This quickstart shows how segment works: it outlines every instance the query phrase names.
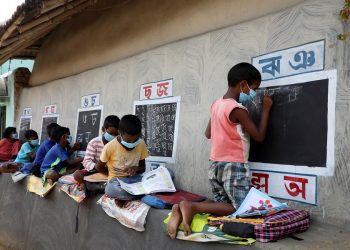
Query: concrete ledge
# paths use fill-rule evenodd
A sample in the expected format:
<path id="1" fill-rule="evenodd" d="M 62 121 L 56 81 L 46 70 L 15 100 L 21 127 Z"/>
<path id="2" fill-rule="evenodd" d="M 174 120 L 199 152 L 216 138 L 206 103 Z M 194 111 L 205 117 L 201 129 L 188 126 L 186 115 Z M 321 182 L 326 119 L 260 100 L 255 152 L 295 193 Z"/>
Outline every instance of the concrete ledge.
<path id="1" fill-rule="evenodd" d="M 73 249 L 151 249 L 233 249 L 276 249 L 347 249 L 350 244 L 349 232 L 343 231 L 333 226 L 313 222 L 310 230 L 298 236 L 304 241 L 297 241 L 289 238 L 273 243 L 257 243 L 250 247 L 242 246 L 235 246 L 213 243 L 200 243 L 172 240 L 162 231 L 162 220 L 170 210 L 163 210 L 151 209 L 147 218 L 146 231 L 140 233 L 122 226 L 118 221 L 107 216 L 102 209 L 96 202 L 99 197 L 92 198 L 86 203 L 80 206 L 78 233 L 75 233 L 75 221 L 77 209 L 77 203 L 56 188 L 45 198 L 26 192 L 25 181 L 14 184 L 9 174 L 1 174 L 0 179 L 0 249 L 33 249 L 37 250 L 44 249 Z"/>

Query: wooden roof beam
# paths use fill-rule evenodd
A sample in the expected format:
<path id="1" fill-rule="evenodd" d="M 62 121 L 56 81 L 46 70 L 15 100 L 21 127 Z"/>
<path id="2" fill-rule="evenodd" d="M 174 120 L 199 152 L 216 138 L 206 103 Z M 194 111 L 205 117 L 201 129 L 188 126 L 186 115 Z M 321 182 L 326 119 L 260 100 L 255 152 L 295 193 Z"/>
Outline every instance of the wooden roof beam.
<path id="1" fill-rule="evenodd" d="M 90 5 L 93 0 L 83 0 L 84 2 L 80 5 L 75 8 L 69 10 L 60 15 L 53 18 L 48 21 L 38 25 L 17 36 L 7 40 L 3 42 L 2 46 L 4 47 L 8 46 L 11 44 L 27 38 L 38 32 L 42 29 L 51 28 L 51 29 L 57 25 L 65 21 L 75 14 L 86 8 Z M 0 53 L 4 51 L 4 50 L 7 51 L 6 48 L 2 49 L 0 49 Z M 42 38 L 37 36 L 36 40 Z"/>
<path id="2" fill-rule="evenodd" d="M 0 48 L 4 40 L 6 40 L 12 33 L 14 31 L 24 18 L 24 14 L 21 14 L 6 30 L 2 35 L 0 38 Z"/>
<path id="3" fill-rule="evenodd" d="M 39 25 L 45 22 L 47 22 L 54 18 L 67 12 L 67 8 L 69 10 L 73 9 L 82 4 L 85 2 L 89 1 L 91 0 L 78 0 L 68 4 L 55 9 L 51 11 L 40 16 L 32 21 L 31 21 L 26 24 L 21 25 L 18 27 L 19 33 L 22 33 L 33 28 L 34 27 Z"/>

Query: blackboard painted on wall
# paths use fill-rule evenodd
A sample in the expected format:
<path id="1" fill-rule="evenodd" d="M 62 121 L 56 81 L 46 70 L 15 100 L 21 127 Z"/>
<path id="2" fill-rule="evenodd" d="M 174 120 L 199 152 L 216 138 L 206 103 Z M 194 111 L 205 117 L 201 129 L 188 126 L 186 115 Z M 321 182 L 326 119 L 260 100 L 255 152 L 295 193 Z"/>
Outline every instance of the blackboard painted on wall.
<path id="1" fill-rule="evenodd" d="M 29 130 L 31 126 L 31 122 L 32 118 L 31 116 L 21 116 L 20 120 L 19 131 L 19 139 L 23 141 L 25 141 L 26 140 L 24 136 L 24 135 L 27 129 L 28 130 Z"/>
<path id="2" fill-rule="evenodd" d="M 149 150 L 149 158 L 146 160 L 175 163 L 178 128 L 180 108 L 180 103 L 181 97 L 169 97 L 169 98 L 141 101 L 134 101 L 134 113 L 141 120 L 142 126 L 142 136 Z"/>
<path id="3" fill-rule="evenodd" d="M 334 170 L 334 146 L 336 79 L 336 70 L 300 75 L 271 81 L 263 82 L 257 93 L 257 97 L 251 102 L 246 105 L 254 122 L 258 125 L 260 120 L 263 95 L 267 94 L 271 95 L 274 103 L 270 113 L 269 122 L 265 139 L 261 144 L 251 140 L 251 144 L 249 160 L 252 168 L 279 171 L 286 170 L 290 172 L 315 174 L 320 175 L 332 175 Z"/>
<path id="4" fill-rule="evenodd" d="M 101 128 L 101 120 L 102 116 L 103 106 L 97 106 L 95 107 L 78 109 L 77 117 L 76 138 L 75 142 L 80 142 L 81 146 L 81 147 L 78 153 L 81 153 L 85 151 L 88 143 L 90 140 L 98 136 L 99 136 Z"/>
<path id="5" fill-rule="evenodd" d="M 47 126 L 52 123 L 58 123 L 59 114 L 51 114 L 49 115 L 43 115 L 42 118 L 41 128 L 40 139 L 40 145 L 47 137 L 48 139 L 47 130 Z"/>

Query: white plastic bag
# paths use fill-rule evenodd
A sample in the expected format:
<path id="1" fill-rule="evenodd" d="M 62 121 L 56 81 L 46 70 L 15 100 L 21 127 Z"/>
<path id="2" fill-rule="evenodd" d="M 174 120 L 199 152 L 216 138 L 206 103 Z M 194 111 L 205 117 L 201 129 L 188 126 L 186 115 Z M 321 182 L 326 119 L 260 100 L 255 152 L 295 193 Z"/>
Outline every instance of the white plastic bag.
<path id="1" fill-rule="evenodd" d="M 97 204 L 100 204 L 105 212 L 111 217 L 116 218 L 122 225 L 140 232 L 145 230 L 145 225 L 146 219 L 150 206 L 138 200 L 134 201 L 127 202 L 123 207 L 124 208 L 119 208 L 115 203 L 115 199 L 108 198 L 105 194 L 97 202 Z"/>

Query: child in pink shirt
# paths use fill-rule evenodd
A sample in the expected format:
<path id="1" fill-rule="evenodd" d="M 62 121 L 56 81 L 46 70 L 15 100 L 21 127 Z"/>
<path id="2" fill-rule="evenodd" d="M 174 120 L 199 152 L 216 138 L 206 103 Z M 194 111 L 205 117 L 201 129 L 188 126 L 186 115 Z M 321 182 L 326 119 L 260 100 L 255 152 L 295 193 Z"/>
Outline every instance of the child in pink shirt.
<path id="1" fill-rule="evenodd" d="M 231 68 L 228 74 L 228 89 L 226 93 L 212 104 L 210 118 L 205 134 L 212 144 L 210 156 L 211 164 L 209 171 L 209 179 L 214 196 L 214 202 L 208 202 L 198 203 L 185 201 L 173 206 L 170 220 L 168 224 L 168 233 L 171 238 L 176 238 L 178 225 L 182 222 L 185 235 L 189 235 L 191 232 L 190 227 L 192 219 L 195 213 L 211 213 L 220 216 L 225 216 L 233 213 L 240 205 L 249 191 L 250 187 L 250 179 L 249 166 L 247 165 L 249 153 L 250 137 L 257 141 L 262 141 L 265 137 L 270 110 L 272 106 L 272 98 L 266 95 L 263 99 L 263 105 L 261 119 L 258 129 L 250 118 L 247 109 L 241 104 L 252 100 L 255 96 L 255 90 L 260 86 L 261 78 L 260 72 L 252 65 L 248 63 L 240 63 Z"/>

